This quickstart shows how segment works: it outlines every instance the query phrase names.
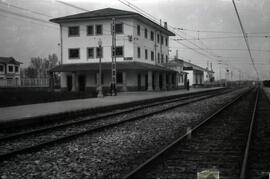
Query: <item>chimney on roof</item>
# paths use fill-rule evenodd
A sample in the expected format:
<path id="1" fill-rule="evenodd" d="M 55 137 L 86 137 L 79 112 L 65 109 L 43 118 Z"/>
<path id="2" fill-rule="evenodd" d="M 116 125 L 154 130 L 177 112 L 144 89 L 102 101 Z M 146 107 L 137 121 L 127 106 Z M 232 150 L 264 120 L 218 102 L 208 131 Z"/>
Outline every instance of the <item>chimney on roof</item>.
<path id="1" fill-rule="evenodd" d="M 162 26 L 162 20 L 160 18 L 160 26 Z"/>
<path id="2" fill-rule="evenodd" d="M 213 71 L 212 66 L 212 62 L 210 63 L 211 71 Z"/>
<path id="3" fill-rule="evenodd" d="M 167 29 L 167 22 L 164 22 L 164 28 Z"/>

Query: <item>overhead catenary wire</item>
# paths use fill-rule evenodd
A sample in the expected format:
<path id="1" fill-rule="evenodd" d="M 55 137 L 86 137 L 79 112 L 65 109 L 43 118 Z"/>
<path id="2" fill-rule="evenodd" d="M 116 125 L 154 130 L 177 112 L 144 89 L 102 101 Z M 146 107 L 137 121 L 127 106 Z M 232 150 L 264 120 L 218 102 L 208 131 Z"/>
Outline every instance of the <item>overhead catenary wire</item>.
<path id="1" fill-rule="evenodd" d="M 54 24 L 46 20 L 40 18 L 28 16 L 20 13 L 14 12 L 4 9 L 0 8 L 0 12 L 7 14 L 13 15 L 21 18 L 27 19 L 38 22 L 42 23 L 43 25 L 46 24 L 48 26 L 53 28 L 58 29 L 56 25 L 55 27 L 56 24 Z"/>
<path id="2" fill-rule="evenodd" d="M 258 71 L 254 62 L 253 56 L 252 56 L 248 40 L 247 35 L 244 29 L 239 13 L 234 0 L 232 0 L 233 5 L 238 19 L 242 32 L 243 36 L 245 40 L 246 45 L 249 53 L 250 59 L 253 65 L 255 71 L 257 75 L 258 81 L 259 79 L 259 75 Z"/>
<path id="3" fill-rule="evenodd" d="M 184 31 L 198 32 L 201 33 L 215 33 L 230 34 L 242 34 L 240 32 L 236 32 L 222 31 L 207 30 L 197 30 L 193 29 L 181 28 L 176 27 L 176 29 Z"/>
<path id="4" fill-rule="evenodd" d="M 214 39 L 228 39 L 239 38 L 243 38 L 243 36 L 220 36 L 216 37 L 201 37 L 189 39 L 185 38 L 178 38 L 173 40 L 181 40 L 179 41 L 186 40 L 207 40 L 211 39 L 209 40 Z M 256 35 L 258 36 L 249 36 L 247 37 L 254 38 L 270 38 L 270 35 L 266 35 L 260 36 Z"/>
<path id="5" fill-rule="evenodd" d="M 182 45 L 182 46 L 186 47 L 203 56 L 204 56 L 208 57 L 206 58 L 215 59 L 218 63 L 222 57 L 220 55 L 216 55 L 216 54 L 212 52 L 207 50 L 208 48 L 202 41 L 198 41 L 201 43 L 207 48 L 205 49 L 201 47 L 195 43 L 189 40 L 186 41 L 188 42 L 193 45 L 193 46 L 198 47 L 200 51 L 196 50 L 189 46 L 183 43 L 176 41 L 177 43 Z M 129 7 L 144 15 L 145 14 L 141 12 L 134 8 L 130 7 L 132 4 L 133 3 L 129 3 L 129 5 L 126 5 Z M 176 32 L 175 33 L 176 35 L 182 38 L 183 38 L 183 36 Z M 175 29 L 175 27 L 170 25 L 167 25 L 173 29 Z M 142 10 L 140 11 L 144 11 L 144 12 L 146 11 Z M 127 0 L 125 1 L 129 2 Z M 222 61 L 224 60 L 223 58 Z M 201 52 L 202 50 L 203 52 Z"/>
<path id="6" fill-rule="evenodd" d="M 146 16 L 150 17 L 151 21 L 152 19 L 153 21 L 158 23 L 160 19 L 157 18 L 152 15 L 144 10 L 138 7 L 126 0 L 118 0 L 118 1 L 134 10 L 138 12 L 139 11 L 143 12 L 144 16 Z"/>
<path id="7" fill-rule="evenodd" d="M 228 48 L 210 48 L 207 50 L 216 51 L 214 50 L 220 51 L 218 50 L 223 51 L 247 51 L 247 49 L 240 49 L 234 48 L 228 49 L 230 48 L 226 49 Z M 265 50 L 255 49 L 251 49 L 251 51 L 266 52 L 270 52 L 270 50 Z M 180 49 L 185 50 L 189 50 L 191 49 L 181 47 L 177 47 L 171 46 L 170 48 Z"/>
<path id="8" fill-rule="evenodd" d="M 237 32 L 223 31 L 207 30 L 199 30 L 191 29 L 181 28 L 177 28 L 178 30 L 185 31 L 204 33 L 212 33 L 227 34 L 242 34 L 241 32 Z M 247 32 L 247 34 L 270 34 L 270 32 Z"/>
<path id="9" fill-rule="evenodd" d="M 212 59 L 212 57 L 218 58 L 222 56 L 214 55 L 212 54 L 214 53 L 207 51 L 208 49 L 207 50 L 192 42 L 188 41 L 188 42 L 197 47 L 198 47 L 199 50 L 204 51 L 202 52 L 198 51 L 197 49 L 192 49 L 194 48 L 190 47 L 189 46 L 182 43 L 176 42 L 178 43 L 185 47 L 189 48 L 190 49 L 191 49 L 197 53 L 199 53 L 199 54 L 207 57 Z M 182 37 L 180 34 L 176 33 L 176 35 Z M 132 8 L 133 9 L 137 11 L 138 13 L 138 9 Z M 73 7 L 78 9 L 77 6 L 74 7 L 75 6 L 71 6 Z M 129 6 L 130 8 L 131 4 L 130 2 Z M 86 11 L 88 10 L 83 9 L 85 11 Z M 82 10 L 82 9 L 78 8 L 81 10 Z"/>
<path id="10" fill-rule="evenodd" d="M 73 8 L 78 9 L 82 11 L 88 12 L 89 10 L 79 7 L 69 3 L 58 0 L 55 1 L 59 3 L 60 3 Z"/>
<path id="11" fill-rule="evenodd" d="M 136 11 L 145 16 L 148 16 L 144 14 L 147 14 L 151 17 L 152 16 L 152 19 L 154 17 L 154 19 L 158 19 L 156 18 L 155 17 L 143 10 L 136 6 L 135 6 L 131 3 L 126 0 L 125 1 L 125 2 L 122 0 L 120 0 L 118 1 L 125 5 Z M 83 9 L 77 6 L 75 6 L 69 3 L 62 3 L 64 4 L 71 7 L 81 10 L 85 11 L 89 11 L 87 9 Z M 205 54 L 196 50 L 193 50 L 196 52 L 204 56 L 207 56 L 211 58 L 210 56 L 214 56 L 212 54 L 209 56 L 209 54 Z M 205 51 L 205 50 L 201 48 L 201 47 L 194 43 L 189 41 L 189 43 L 190 43 L 204 51 Z M 179 36 L 182 37 L 180 34 L 177 33 L 175 34 Z M 143 11 L 145 13 L 143 13 L 139 11 Z M 213 57 L 217 58 L 217 56 L 215 56 Z M 180 44 L 182 43 L 176 42 Z M 212 52 L 208 52 L 206 53 L 210 53 Z M 185 45 L 186 47 L 188 46 L 186 45 Z M 129 23 L 128 25 L 130 25 Z"/>
<path id="12" fill-rule="evenodd" d="M 0 0 L 0 4 L 7 6 L 9 8 L 10 7 L 20 10 L 32 13 L 38 15 L 43 16 L 48 18 L 52 18 L 53 17 L 46 14 L 35 11 L 25 8 L 20 7 L 12 4 L 1 1 Z"/>

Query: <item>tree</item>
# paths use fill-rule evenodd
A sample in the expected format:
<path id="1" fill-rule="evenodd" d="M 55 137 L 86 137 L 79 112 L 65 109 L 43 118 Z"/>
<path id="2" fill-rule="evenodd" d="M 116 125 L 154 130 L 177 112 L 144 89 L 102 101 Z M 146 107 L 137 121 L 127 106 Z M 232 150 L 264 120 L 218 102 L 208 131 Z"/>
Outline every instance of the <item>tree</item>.
<path id="1" fill-rule="evenodd" d="M 30 78 L 37 78 L 37 70 L 31 67 L 27 67 L 27 68 L 23 70 L 25 77 Z"/>
<path id="2" fill-rule="evenodd" d="M 53 55 L 49 55 L 48 58 L 50 66 L 49 67 L 50 69 L 56 66 L 58 62 L 58 58 L 56 54 L 51 54 Z"/>
<path id="3" fill-rule="evenodd" d="M 28 67 L 25 69 L 24 70 L 25 77 L 30 78 L 47 78 L 48 76 L 48 71 L 52 68 L 56 66 L 58 62 L 58 58 L 56 54 L 50 54 L 49 53 L 48 58 L 34 57 L 31 58 L 29 67 Z"/>
<path id="4" fill-rule="evenodd" d="M 41 78 L 41 75 L 43 63 L 43 59 L 39 57 L 32 57 L 30 63 L 30 68 L 31 68 L 35 70 L 36 70 L 37 74 L 37 77 Z"/>

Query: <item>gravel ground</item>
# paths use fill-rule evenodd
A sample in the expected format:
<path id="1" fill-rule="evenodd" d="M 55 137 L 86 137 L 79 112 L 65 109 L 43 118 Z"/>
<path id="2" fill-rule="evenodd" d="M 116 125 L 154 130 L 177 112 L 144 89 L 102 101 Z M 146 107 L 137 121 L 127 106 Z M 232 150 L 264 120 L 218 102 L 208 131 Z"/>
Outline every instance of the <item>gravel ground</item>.
<path id="1" fill-rule="evenodd" d="M 86 135 L 73 141 L 55 146 L 35 153 L 22 155 L 16 157 L 10 160 L 1 162 L 0 167 L 1 178 L 90 178 L 116 178 L 121 176 L 158 151 L 177 137 L 185 133 L 187 128 L 196 124 L 206 115 L 210 113 L 240 92 L 240 91 L 227 94 L 178 108 L 168 112 L 145 119 L 131 122 L 103 131 L 90 135 Z"/>
<path id="2" fill-rule="evenodd" d="M 183 99 L 179 101 L 170 103 L 165 103 L 161 105 L 149 107 L 145 105 L 142 109 L 131 112 L 118 115 L 114 117 L 108 117 L 103 119 L 95 120 L 94 118 L 90 117 L 90 121 L 86 123 L 78 124 L 66 127 L 56 128 L 58 129 L 51 130 L 44 132 L 32 134 L 27 136 L 19 137 L 13 140 L 2 142 L 0 142 L 0 155 L 11 151 L 21 149 L 27 147 L 36 145 L 41 143 L 46 142 L 57 139 L 62 137 L 71 135 L 90 130 L 111 124 L 117 123 L 123 121 L 127 121 L 135 117 L 151 113 L 156 111 L 160 111 L 169 107 L 178 105 L 188 101 L 191 101 L 208 97 L 208 94 L 207 96 L 203 96 L 197 97 L 190 99 L 185 100 Z"/>
<path id="3" fill-rule="evenodd" d="M 50 127 L 52 127 L 69 123 L 86 120 L 90 120 L 95 118 L 98 117 L 102 117 L 102 116 L 116 113 L 128 110 L 136 109 L 139 107 L 145 107 L 145 108 L 150 105 L 148 104 L 140 104 L 142 105 L 118 109 L 113 110 L 108 112 L 96 113 L 89 115 L 85 116 L 81 116 L 73 118 L 66 118 L 65 120 L 55 121 L 51 121 L 50 123 L 46 124 L 39 125 L 35 126 L 31 126 L 26 128 L 21 128 L 2 130 L 0 132 L 0 138 L 3 137 L 10 135 L 12 135 L 18 133 L 26 132 L 35 130 Z M 224 92 L 228 92 L 232 90 L 230 89 L 226 89 L 228 90 L 224 90 Z M 169 100 L 165 100 L 168 101 L 172 101 L 176 99 L 171 99 Z M 158 102 L 153 102 L 155 103 L 151 103 L 151 104 L 160 103 Z M 184 95 L 183 97 L 179 97 L 181 98 L 185 98 Z M 193 94 L 192 97 L 195 97 Z M 203 94 L 199 94 L 197 95 L 201 95 Z M 205 95 L 207 95 L 206 93 Z"/>

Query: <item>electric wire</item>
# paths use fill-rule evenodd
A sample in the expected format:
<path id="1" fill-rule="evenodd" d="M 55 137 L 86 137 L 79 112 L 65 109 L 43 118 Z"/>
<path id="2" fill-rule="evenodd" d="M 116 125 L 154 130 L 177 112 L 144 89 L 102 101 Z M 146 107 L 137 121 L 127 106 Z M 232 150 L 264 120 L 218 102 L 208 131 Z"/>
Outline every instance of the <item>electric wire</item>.
<path id="1" fill-rule="evenodd" d="M 233 5 L 238 19 L 242 32 L 243 36 L 245 40 L 246 45 L 249 53 L 250 59 L 253 65 L 255 71 L 257 75 L 258 81 L 259 79 L 259 75 L 258 71 L 254 62 L 254 60 L 252 56 L 248 40 L 247 35 L 245 32 L 240 16 L 234 0 L 232 0 Z"/>

